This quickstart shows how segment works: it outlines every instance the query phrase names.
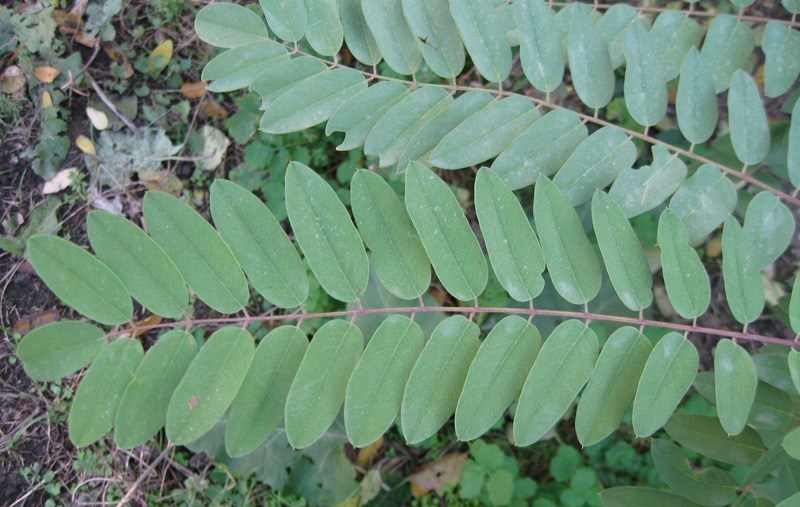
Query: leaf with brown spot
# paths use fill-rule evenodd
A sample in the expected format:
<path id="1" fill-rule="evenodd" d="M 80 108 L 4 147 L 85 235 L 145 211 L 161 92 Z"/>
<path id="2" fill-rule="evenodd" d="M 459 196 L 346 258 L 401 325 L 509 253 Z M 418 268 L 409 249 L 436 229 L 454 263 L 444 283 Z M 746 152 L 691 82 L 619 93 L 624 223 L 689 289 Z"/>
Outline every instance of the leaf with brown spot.
<path id="1" fill-rule="evenodd" d="M 406 479 L 411 483 L 413 497 L 419 497 L 427 493 L 431 490 L 436 490 L 439 494 L 443 493 L 446 487 L 451 486 L 455 486 L 460 481 L 461 475 L 461 469 L 467 457 L 467 453 L 450 453 L 442 458 L 426 465 L 420 468 Z"/>
<path id="2" fill-rule="evenodd" d="M 57 310 L 53 309 L 43 312 L 41 312 L 32 316 L 19 320 L 13 325 L 12 330 L 13 333 L 18 333 L 24 336 L 34 329 L 59 320 L 60 316 Z"/>
<path id="3" fill-rule="evenodd" d="M 195 99 L 200 98 L 205 94 L 206 90 L 207 82 L 203 81 L 201 82 L 185 83 L 180 87 L 181 91 L 187 98 L 191 99 Z"/>

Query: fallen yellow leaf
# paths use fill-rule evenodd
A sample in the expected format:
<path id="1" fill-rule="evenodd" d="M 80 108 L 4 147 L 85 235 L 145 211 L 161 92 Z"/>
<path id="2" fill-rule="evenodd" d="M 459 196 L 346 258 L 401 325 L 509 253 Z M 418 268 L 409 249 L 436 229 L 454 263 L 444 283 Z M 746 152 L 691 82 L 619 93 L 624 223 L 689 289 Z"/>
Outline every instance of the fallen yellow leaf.
<path id="1" fill-rule="evenodd" d="M 79 135 L 75 141 L 76 146 L 83 152 L 92 155 L 96 155 L 96 149 L 94 143 L 87 137 L 83 135 Z"/>
<path id="2" fill-rule="evenodd" d="M 61 72 L 57 69 L 53 67 L 47 66 L 35 67 L 34 72 L 36 76 L 41 82 L 46 83 L 51 83 L 59 76 Z"/>
<path id="3" fill-rule="evenodd" d="M 181 91 L 187 98 L 192 99 L 196 99 L 201 97 L 205 94 L 207 82 L 203 81 L 204 82 L 188 83 L 184 83 L 181 87 Z"/>
<path id="4" fill-rule="evenodd" d="M 134 327 L 130 326 L 131 325 L 126 326 L 125 331 L 133 331 L 131 337 L 135 337 L 147 332 L 151 330 L 148 326 L 158 325 L 163 321 L 163 317 L 153 314 L 147 318 L 141 321 L 134 323 Z"/>
<path id="5" fill-rule="evenodd" d="M 42 109 L 46 108 L 51 107 L 53 106 L 53 102 L 52 97 L 49 91 L 44 91 L 42 95 Z"/>
<path id="6" fill-rule="evenodd" d="M 362 466 L 364 466 L 372 462 L 376 454 L 381 447 L 383 443 L 383 435 L 378 440 L 367 446 L 359 449 L 358 452 L 357 463 Z"/>
<path id="7" fill-rule="evenodd" d="M 206 115 L 212 117 L 219 119 L 225 119 L 229 116 L 229 112 L 217 101 L 213 99 L 209 99 L 211 100 L 206 100 L 201 103 L 200 106 Z"/>
<path id="8" fill-rule="evenodd" d="M 77 175 L 78 169 L 73 167 L 59 171 L 53 178 L 45 183 L 42 192 L 44 195 L 58 192 L 66 188 L 70 185 L 73 174 Z"/>
<path id="9" fill-rule="evenodd" d="M 162 71 L 169 63 L 173 55 L 173 43 L 171 39 L 167 39 L 152 51 L 148 59 L 148 62 L 151 70 L 157 73 Z"/>
<path id="10" fill-rule="evenodd" d="M 86 113 L 90 121 L 94 127 L 98 130 L 104 130 L 109 126 L 109 121 L 107 116 L 104 112 L 91 107 L 86 107 Z"/>
<path id="11" fill-rule="evenodd" d="M 25 75 L 19 67 L 15 65 L 12 65 L 7 67 L 0 76 L 0 91 L 10 94 L 16 93 L 23 89 L 26 83 Z"/>

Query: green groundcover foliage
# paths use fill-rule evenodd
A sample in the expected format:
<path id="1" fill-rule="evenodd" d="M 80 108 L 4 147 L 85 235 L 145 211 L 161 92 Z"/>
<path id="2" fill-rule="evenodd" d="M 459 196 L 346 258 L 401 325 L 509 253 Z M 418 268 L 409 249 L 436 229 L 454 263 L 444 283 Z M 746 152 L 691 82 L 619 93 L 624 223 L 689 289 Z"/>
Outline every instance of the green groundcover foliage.
<path id="1" fill-rule="evenodd" d="M 58 322 L 33 330 L 19 345 L 18 354 L 32 378 L 52 381 L 87 367 L 69 415 L 69 434 L 76 445 L 87 446 L 112 431 L 120 448 L 140 446 L 163 428 L 171 444 L 192 446 L 210 432 L 224 433 L 224 449 L 233 458 L 252 456 L 275 442 L 306 451 L 337 434 L 359 448 L 376 441 L 395 424 L 409 444 L 434 436 L 452 416 L 457 438 L 474 441 L 511 411 L 513 444 L 526 447 L 546 437 L 565 415 L 573 420 L 578 442 L 587 447 L 603 441 L 626 420 L 651 449 L 652 460 L 668 488 L 614 487 L 599 493 L 605 506 L 800 506 L 800 434 L 797 429 L 800 356 L 791 337 L 800 332 L 800 289 L 791 260 L 775 268 L 792 241 L 799 202 L 791 190 L 800 184 L 800 107 L 792 90 L 800 69 L 799 1 L 783 0 L 777 20 L 735 15 L 754 2 L 732 0 L 733 14 L 695 10 L 678 1 L 661 10 L 535 0 L 263 0 L 250 6 L 219 2 L 198 11 L 196 34 L 221 50 L 202 71 L 213 93 L 247 89 L 262 99 L 260 130 L 278 135 L 326 123 L 326 133 L 345 133 L 339 150 L 361 149 L 405 183 L 392 186 L 379 171 L 360 169 L 351 178 L 348 205 L 314 169 L 295 161 L 285 170 L 285 205 L 290 235 L 261 199 L 232 181 L 217 179 L 210 188 L 210 223 L 179 198 L 154 190 L 144 196 L 143 213 L 150 234 L 123 218 L 100 210 L 88 215 L 88 235 L 94 255 L 56 236 L 36 235 L 27 242 L 30 263 L 56 295 L 90 321 Z M 123 325 L 133 320 L 133 300 L 172 327 L 147 352 Z M 306 313 L 309 282 L 304 260 L 324 292 L 348 306 L 340 312 Z M 447 181 L 448 170 L 475 170 L 472 204 L 458 198 Z M 691 386 L 714 405 L 711 415 L 675 411 Z M 698 334 L 713 338 L 713 371 L 698 375 L 701 355 L 691 339 Z M 489 308 L 480 302 L 493 279 L 509 294 L 507 308 Z M 197 322 L 187 312 L 195 297 L 226 317 Z M 240 313 L 254 298 L 280 309 L 265 316 Z M 432 284 L 461 305 L 433 307 L 428 293 Z M 247 324 L 282 322 L 256 344 Z M 320 316 L 329 319 L 310 337 L 293 324 Z M 199 324 L 217 329 L 201 344 L 185 329 Z M 551 96 L 566 88 L 578 96 L 570 102 L 552 103 Z M 712 308 L 741 329 L 703 318 Z M 767 100 L 793 119 L 767 117 Z M 643 237 L 640 218 L 651 217 L 654 238 Z M 696 468 L 685 453 L 722 465 Z M 492 485 L 488 494 L 499 501 L 512 494 Z M 369 287 L 387 296 L 364 305 Z M 356 495 L 339 491 L 336 501 Z"/>

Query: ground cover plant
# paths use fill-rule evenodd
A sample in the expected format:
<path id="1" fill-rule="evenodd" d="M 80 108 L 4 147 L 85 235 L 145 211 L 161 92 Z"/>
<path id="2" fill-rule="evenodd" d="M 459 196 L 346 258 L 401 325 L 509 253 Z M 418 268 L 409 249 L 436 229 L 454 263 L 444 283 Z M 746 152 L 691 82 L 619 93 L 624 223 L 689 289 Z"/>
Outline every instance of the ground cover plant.
<path id="1" fill-rule="evenodd" d="M 82 448 L 108 437 L 122 450 L 138 448 L 162 434 L 167 442 L 152 467 L 178 446 L 205 453 L 232 471 L 314 505 L 421 502 L 434 489 L 443 501 L 483 505 L 793 505 L 799 501 L 800 430 L 795 430 L 800 382 L 800 302 L 793 241 L 800 175 L 800 116 L 795 83 L 800 69 L 799 3 L 786 0 L 761 13 L 752 1 L 671 3 L 663 6 L 542 1 L 262 1 L 258 4 L 211 3 L 192 15 L 198 38 L 220 49 L 202 70 L 201 84 L 172 82 L 169 88 L 234 94 L 239 113 L 226 119 L 227 134 L 211 124 L 195 129 L 187 107 L 171 107 L 184 142 L 173 141 L 166 129 L 138 128 L 99 90 L 109 111 L 85 110 L 99 137 L 76 139 L 91 177 L 87 183 L 52 160 L 67 148 L 53 143 L 61 98 L 41 92 L 43 141 L 29 155 L 34 170 L 54 185 L 64 178 L 77 194 L 96 192 L 85 226 L 91 252 L 53 233 L 57 203 L 42 207 L 34 227 L 9 229 L 4 248 L 29 264 L 59 299 L 81 316 L 36 327 L 18 342 L 16 353 L 31 379 L 54 383 L 87 367 L 67 411 L 69 439 Z M 366 469 L 385 440 L 430 448 L 430 463 L 406 479 L 387 450 L 381 465 Z M 130 66 L 150 79 L 179 68 L 169 39 Z M 180 179 L 158 163 L 173 160 L 193 164 L 194 198 L 209 205 L 199 213 L 187 203 Z M 146 182 L 137 210 L 127 210 L 98 192 L 109 187 L 124 191 L 137 181 Z M 245 147 L 242 165 L 220 177 L 229 136 Z M 105 4 L 95 20 L 97 38 L 112 37 L 117 6 Z M 527 445 L 546 458 L 537 482 L 518 464 Z M 24 475 L 44 489 L 54 478 L 31 467 Z M 620 454 L 641 460 L 642 470 L 626 469 Z M 121 504 L 137 495 L 138 482 L 119 498 Z M 347 452 L 366 449 L 356 468 Z M 110 116 L 121 121 L 119 130 L 106 130 Z M 117 78 L 129 75 L 122 58 Z"/>

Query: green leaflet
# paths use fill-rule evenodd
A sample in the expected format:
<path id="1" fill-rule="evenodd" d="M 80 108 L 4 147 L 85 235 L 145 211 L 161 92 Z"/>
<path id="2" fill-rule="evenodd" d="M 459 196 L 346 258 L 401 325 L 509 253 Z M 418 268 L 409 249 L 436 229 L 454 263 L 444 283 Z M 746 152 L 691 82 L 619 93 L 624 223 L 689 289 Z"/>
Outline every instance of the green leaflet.
<path id="1" fill-rule="evenodd" d="M 446 183 L 430 170 L 417 162 L 411 162 L 407 168 L 405 202 L 409 214 L 441 283 L 450 294 L 463 301 L 471 301 L 483 292 L 488 280 L 488 266 L 477 240 L 466 219 L 456 198 Z"/>
<path id="2" fill-rule="evenodd" d="M 589 301 L 595 297 L 599 291 L 602 281 L 600 262 L 585 233 L 579 218 L 572 204 L 555 184 L 545 177 L 540 177 L 536 183 L 533 210 L 533 214 L 548 271 L 556 289 L 563 298 L 574 304 L 581 304 Z"/>
<path id="3" fill-rule="evenodd" d="M 562 54 L 566 59 L 568 56 L 568 49 L 569 33 L 572 20 L 577 10 L 581 10 L 585 14 L 590 17 L 590 19 L 593 23 L 599 20 L 602 14 L 598 11 L 593 11 L 590 6 L 582 2 L 571 2 L 558 11 L 553 18 L 555 28 L 561 44 Z"/>
<path id="4" fill-rule="evenodd" d="M 796 349 L 792 349 L 788 355 L 788 363 L 791 377 L 796 389 L 800 390 L 800 353 Z"/>
<path id="5" fill-rule="evenodd" d="M 626 63 L 626 70 L 624 84 L 624 92 L 625 102 L 629 113 L 638 124 L 645 126 L 653 126 L 662 120 L 666 114 L 667 108 L 667 89 L 660 61 L 660 54 L 656 52 L 648 32 L 639 24 L 633 24 L 625 31 L 624 46 L 624 52 Z"/>
<path id="6" fill-rule="evenodd" d="M 450 79 L 459 76 L 464 67 L 465 59 L 464 49 L 458 29 L 450 13 L 447 0 L 402 0 L 402 7 L 407 21 L 426 62 L 433 72 L 441 77 Z"/>
<path id="7" fill-rule="evenodd" d="M 344 39 L 348 48 L 356 59 L 365 65 L 376 65 L 381 61 L 382 57 L 378 44 L 368 26 L 362 10 L 362 0 L 339 0 L 339 13 L 344 30 Z"/>
<path id="8" fill-rule="evenodd" d="M 789 133 L 787 160 L 787 165 L 790 181 L 796 187 L 800 186 L 800 100 L 798 100 L 793 107 L 792 112 Z"/>
<path id="9" fill-rule="evenodd" d="M 756 462 L 745 477 L 739 483 L 739 488 L 745 488 L 757 482 L 761 482 L 775 470 L 787 462 L 789 458 L 781 445 L 774 445 Z M 761 507 L 761 503 L 756 507 Z M 753 507 L 751 504 L 747 507 Z"/>
<path id="10" fill-rule="evenodd" d="M 270 67 L 289 59 L 288 53 L 283 45 L 271 40 L 262 40 L 235 47 L 222 53 L 213 59 L 204 67 L 201 78 L 205 81 L 213 81 L 207 88 L 210 92 L 225 92 L 248 87 L 259 74 Z"/>
<path id="11" fill-rule="evenodd" d="M 698 353 L 694 345 L 678 332 L 670 332 L 662 337 L 655 346 L 647 361 L 639 382 L 633 405 L 633 427 L 637 437 L 644 438 L 650 436 L 663 426 L 670 418 L 678 404 L 694 381 L 699 363 Z"/>
<path id="12" fill-rule="evenodd" d="M 731 464 L 748 465 L 756 462 L 762 455 L 763 445 L 760 437 L 752 428 L 746 427 L 743 432 L 735 436 L 728 436 L 716 417 L 696 414 L 674 414 L 665 426 L 666 433 L 680 444 L 685 446 L 709 458 Z"/>
<path id="13" fill-rule="evenodd" d="M 569 65 L 575 90 L 582 102 L 592 109 L 598 109 L 607 105 L 613 96 L 615 85 L 615 79 L 609 58 L 608 49 L 599 32 L 586 13 L 582 10 L 576 8 L 569 29 L 569 38 L 568 43 Z"/>
<path id="14" fill-rule="evenodd" d="M 120 338 L 108 345 L 95 360 L 80 383 L 70 410 L 68 421 L 69 438 L 77 447 L 85 447 L 97 441 L 111 430 L 120 400 L 126 388 L 133 378 L 136 369 L 143 357 L 142 346 L 138 341 L 130 338 Z"/>
<path id="15" fill-rule="evenodd" d="M 338 68 L 333 70 L 321 72 L 294 84 L 291 89 L 276 97 L 265 110 L 260 123 L 261 130 L 271 133 L 284 133 L 298 131 L 318 124 L 328 119 L 338 107 L 362 90 L 367 88 L 367 82 L 361 73 L 351 68 Z"/>
<path id="16" fill-rule="evenodd" d="M 344 407 L 345 426 L 349 440 L 357 447 L 364 447 L 374 442 L 389 429 L 399 413 L 406 384 L 413 368 L 425 344 L 423 332 L 419 325 L 405 316 L 393 315 L 383 321 L 371 338 L 348 383 Z"/>
<path id="17" fill-rule="evenodd" d="M 597 191 L 592 201 L 592 221 L 606 269 L 617 294 L 625 305 L 633 311 L 638 311 L 650 305 L 653 299 L 652 287 L 653 283 L 652 276 L 643 248 L 637 236 L 622 210 L 609 195 L 601 191 Z"/>
<path id="18" fill-rule="evenodd" d="M 719 116 L 719 106 L 712 79 L 708 72 L 708 65 L 696 48 L 692 47 L 687 53 L 680 68 L 680 77 L 676 100 L 676 112 L 678 124 L 682 134 L 688 142 L 698 144 L 703 143 L 711 137 L 716 127 Z"/>
<path id="19" fill-rule="evenodd" d="M 333 56 L 337 54 L 342 46 L 343 36 L 343 27 L 340 20 L 336 0 L 304 0 L 307 17 L 307 28 L 305 34 L 305 38 L 314 50 L 322 56 Z"/>
<path id="20" fill-rule="evenodd" d="M 105 347 L 107 342 L 105 334 L 102 329 L 85 322 L 73 321 L 62 321 L 49 324 L 35 329 L 25 336 L 17 347 L 16 354 L 23 363 L 26 373 L 35 380 L 43 382 L 54 381 L 72 374 L 91 363 Z"/>
<path id="21" fill-rule="evenodd" d="M 200 39 L 214 46 L 228 48 L 236 47 L 268 38 L 268 33 L 262 18 L 257 14 L 243 6 L 231 3 L 220 3 L 206 6 L 198 12 L 195 21 L 195 31 Z"/>
<path id="22" fill-rule="evenodd" d="M 683 222 L 675 212 L 668 209 L 661 214 L 658 227 L 658 243 L 661 250 L 662 270 L 667 293 L 671 303 L 678 314 L 687 319 L 692 319 L 704 314 L 710 302 L 710 283 L 704 267 L 696 251 L 688 245 L 688 236 Z"/>
<path id="23" fill-rule="evenodd" d="M 800 491 L 790 497 L 785 499 L 774 507 L 792 507 L 800 503 Z"/>
<path id="24" fill-rule="evenodd" d="M 757 165 L 766 157 L 770 144 L 770 134 L 766 115 L 763 104 L 754 80 L 744 70 L 736 70 L 732 75 L 728 97 L 728 109 L 731 141 L 737 158 L 746 165 Z"/>
<path id="25" fill-rule="evenodd" d="M 759 378 L 769 384 L 777 388 L 794 396 L 798 396 L 798 391 L 795 387 L 789 368 L 787 361 L 786 356 L 779 354 L 760 353 L 753 358 L 755 363 Z"/>
<path id="26" fill-rule="evenodd" d="M 471 363 L 477 352 L 480 345 L 478 338 L 480 330 L 476 324 L 457 314 L 444 320 L 434 329 L 433 333 L 415 364 L 406 384 L 401 407 L 401 419 L 402 433 L 409 444 L 420 442 L 434 434 L 440 429 L 453 413 L 456 408 Z"/>
<path id="27" fill-rule="evenodd" d="M 87 221 L 87 229 L 90 242 L 98 257 L 118 276 L 134 298 L 150 311 L 163 317 L 178 318 L 187 310 L 188 296 L 184 280 L 173 262 L 159 246 L 138 227 L 126 219 L 105 211 L 96 210 L 88 214 Z"/>
<path id="28" fill-rule="evenodd" d="M 709 65 L 714 85 L 715 93 L 720 93 L 728 89 L 734 71 L 744 67 L 752 52 L 755 45 L 755 37 L 751 29 L 732 15 L 722 14 L 713 20 L 706 34 L 701 53 L 705 62 Z"/>
<path id="29" fill-rule="evenodd" d="M 659 54 L 662 67 L 664 80 L 669 81 L 683 73 L 681 65 L 687 52 L 694 46 L 699 46 L 703 33 L 702 28 L 692 19 L 681 12 L 674 10 L 666 10 L 658 15 L 650 31 L 650 39 L 656 54 Z"/>
<path id="30" fill-rule="evenodd" d="M 666 491 L 642 487 L 625 486 L 606 489 L 599 493 L 603 502 L 606 507 L 651 507 L 655 506 L 664 507 L 696 507 L 699 505 L 681 496 Z"/>
<path id="31" fill-rule="evenodd" d="M 541 274 L 546 268 L 540 244 L 518 199 L 496 174 L 484 166 L 479 171 L 475 181 L 474 196 L 476 212 L 491 263 L 497 278 L 512 298 L 518 301 L 523 302 L 531 300 L 540 294 L 544 287 L 544 281 Z"/>
<path id="32" fill-rule="evenodd" d="M 800 459 L 800 428 L 797 428 L 785 436 L 782 442 L 782 445 L 786 452 L 790 456 L 795 459 Z"/>
<path id="33" fill-rule="evenodd" d="M 646 34 L 650 27 L 650 23 L 648 19 L 640 14 L 638 10 L 631 6 L 626 4 L 616 4 L 609 8 L 596 24 L 596 27 L 601 36 L 608 47 L 609 53 L 609 59 L 613 70 L 625 64 L 624 46 L 627 33 L 632 26 L 636 25 L 643 29 Z M 658 53 L 654 53 L 657 59 L 661 57 Z"/>
<path id="34" fill-rule="evenodd" d="M 336 148 L 340 151 L 351 150 L 363 145 L 374 126 L 396 103 L 408 95 L 408 89 L 400 83 L 388 81 L 384 81 L 365 89 L 337 109 L 326 124 L 326 136 L 336 131 L 346 132 L 345 140 Z"/>
<path id="35" fill-rule="evenodd" d="M 302 39 L 305 34 L 308 24 L 308 17 L 303 0 L 259 0 L 260 5 L 264 13 L 270 28 L 276 36 L 285 41 L 296 42 Z"/>
<path id="36" fill-rule="evenodd" d="M 229 181 L 218 179 L 211 186 L 211 214 L 219 231 L 242 266 L 256 291 L 274 305 L 284 308 L 294 308 L 304 303 L 308 295 L 308 282 L 306 270 L 294 246 L 279 223 L 262 201 L 241 186 Z"/>
<path id="37" fill-rule="evenodd" d="M 331 320 L 319 329 L 312 340 L 303 358 L 288 394 L 285 409 L 285 423 L 288 440 L 292 447 L 299 449 L 307 447 L 321 438 L 333 422 L 340 410 L 345 399 L 348 381 L 358 361 L 364 346 L 363 335 L 357 326 L 342 320 Z"/>
<path id="38" fill-rule="evenodd" d="M 541 347 L 541 337 L 536 327 L 519 316 L 507 316 L 496 324 L 483 342 L 469 369 L 455 413 L 455 429 L 459 440 L 472 440 L 482 435 L 494 425 L 520 393 L 523 385 Z"/>
<path id="39" fill-rule="evenodd" d="M 225 427 L 225 447 L 228 454 L 234 457 L 247 455 L 263 444 L 276 429 L 283 419 L 285 406 L 290 387 L 308 347 L 308 339 L 303 331 L 294 326 L 282 326 L 273 330 L 262 339 L 256 350 L 250 367 L 235 398 L 232 403 Z"/>
<path id="40" fill-rule="evenodd" d="M 598 356 L 599 346 L 597 337 L 593 330 L 582 322 L 572 319 L 561 324 L 554 330 L 545 342 L 522 388 L 514 418 L 513 434 L 516 445 L 523 446 L 531 445 L 540 439 L 560 420 L 590 377 Z"/>
<path id="41" fill-rule="evenodd" d="M 665 440 L 657 439 L 652 441 L 651 452 L 654 463 L 659 473 L 666 483 L 676 491 L 685 497 L 702 505 L 711 506 L 726 506 L 731 504 L 737 496 L 737 480 L 727 472 L 715 467 L 698 470 L 693 467 L 679 447 Z"/>
<path id="42" fill-rule="evenodd" d="M 169 440 L 176 445 L 182 445 L 197 439 L 213 427 L 225 413 L 233 401 L 248 371 L 254 356 L 254 341 L 249 332 L 239 327 L 228 326 L 217 330 L 202 347 L 190 364 L 170 400 L 166 417 L 166 433 Z"/>
<path id="43" fill-rule="evenodd" d="M 520 0 L 513 3 L 516 24 L 519 30 L 520 44 L 520 61 L 526 77 L 536 89 L 548 93 L 554 90 L 559 86 L 563 79 L 565 64 L 560 42 L 553 20 L 553 13 L 543 0 Z"/>
<path id="44" fill-rule="evenodd" d="M 795 232 L 795 220 L 790 210 L 773 193 L 766 191 L 761 191 L 748 204 L 743 227 L 744 234 L 758 270 L 765 268 L 778 259 L 788 246 Z"/>
<path id="45" fill-rule="evenodd" d="M 277 64 L 266 69 L 255 78 L 250 85 L 250 90 L 256 92 L 262 99 L 262 110 L 266 109 L 277 97 L 290 90 L 300 82 L 311 77 L 326 71 L 327 67 L 321 60 L 308 56 L 301 56 L 295 58 L 283 59 Z"/>
<path id="46" fill-rule="evenodd" d="M 737 195 L 735 186 L 720 170 L 709 164 L 705 164 L 698 169 L 693 176 L 686 180 L 670 200 L 669 208 L 677 214 L 683 221 L 688 233 L 688 242 L 692 244 L 704 238 L 723 222 L 728 215 L 733 212 L 737 201 Z"/>
<path id="47" fill-rule="evenodd" d="M 496 156 L 511 144 L 513 140 L 533 124 L 539 118 L 540 113 L 529 99 L 519 96 L 513 96 L 502 100 L 496 101 L 471 116 L 444 137 L 432 153 L 430 161 L 432 165 L 445 169 L 457 169 L 477 165 Z"/>
<path id="48" fill-rule="evenodd" d="M 400 171 L 404 170 L 410 161 L 415 160 L 425 163 L 427 157 L 443 138 L 468 118 L 488 105 L 495 99 L 488 93 L 483 91 L 470 91 L 460 96 L 454 101 L 448 103 L 443 110 L 437 109 L 438 113 L 421 126 L 407 143 L 398 158 L 397 166 Z"/>
<path id="49" fill-rule="evenodd" d="M 237 312 L 247 304 L 250 295 L 247 282 L 236 259 L 228 246 L 220 237 L 210 224 L 184 202 L 177 198 L 159 191 L 149 191 L 144 198 L 143 211 L 151 236 L 164 250 L 175 263 L 189 287 L 205 302 L 212 308 L 221 313 L 227 314 Z"/>
<path id="50" fill-rule="evenodd" d="M 747 351 L 739 345 L 728 339 L 718 341 L 714 360 L 715 382 L 715 397 L 717 410 L 721 425 L 729 435 L 738 435 L 744 429 L 756 394 L 756 389 L 758 381 L 753 360 Z"/>
<path id="51" fill-rule="evenodd" d="M 603 347 L 591 376 L 578 404 L 575 422 L 575 427 L 578 439 L 584 447 L 598 443 L 617 429 L 634 399 L 638 383 L 652 348 L 649 340 L 636 329 L 628 326 L 619 329 L 610 336 Z"/>
<path id="52" fill-rule="evenodd" d="M 115 417 L 115 443 L 123 449 L 131 449 L 145 443 L 157 433 L 165 424 L 168 405 L 173 393 L 197 352 L 197 345 L 193 336 L 181 330 L 172 330 L 161 336 L 156 344 L 150 348 L 138 367 L 119 404 L 119 408 Z"/>
<path id="53" fill-rule="evenodd" d="M 357 300 L 365 292 L 369 274 L 369 265 L 362 241 L 346 209 L 330 185 L 313 170 L 298 162 L 291 162 L 286 171 L 286 207 L 295 237 L 307 259 L 312 271 L 324 290 L 333 297 L 341 301 L 348 302 Z"/>
<path id="54" fill-rule="evenodd" d="M 764 77 L 764 88 L 766 97 L 776 97 L 786 92 L 794 82 L 800 72 L 800 34 L 782 21 L 772 20 L 767 23 L 761 46 L 766 58 Z"/>
<path id="55" fill-rule="evenodd" d="M 795 403 L 790 395 L 762 381 L 758 381 L 755 398 L 748 417 L 748 424 L 757 429 L 773 429 L 785 433 L 795 424 L 797 417 L 795 413 Z"/>
<path id="56" fill-rule="evenodd" d="M 665 146 L 653 145 L 652 150 L 653 161 L 651 165 L 645 166 L 638 169 L 629 168 L 622 171 L 617 178 L 609 191 L 609 195 L 616 201 L 628 219 L 636 216 L 657 207 L 675 192 L 685 180 L 688 170 L 682 160 L 675 154 L 671 154 Z"/>
<path id="57" fill-rule="evenodd" d="M 790 324 L 793 332 L 797 334 L 800 333 L 800 276 L 796 275 L 790 300 L 789 311 Z M 800 391 L 800 383 L 798 383 L 798 391 Z"/>
<path id="58" fill-rule="evenodd" d="M 738 8 L 739 9 L 743 9 L 753 4 L 755 0 L 730 0 L 734 7 Z"/>
<path id="59" fill-rule="evenodd" d="M 420 68 L 422 57 L 415 38 L 404 16 L 403 7 L 400 0 L 362 0 L 361 6 L 366 23 L 375 39 L 384 59 L 391 69 L 401 74 L 408 75 L 414 74 Z"/>
<path id="60" fill-rule="evenodd" d="M 133 307 L 128 291 L 118 277 L 108 267 L 86 251 L 71 242 L 56 236 L 36 234 L 28 242 L 28 250 L 29 260 L 37 274 L 54 293 L 65 303 L 92 320 L 108 325 L 122 324 L 132 319 Z"/>
<path id="61" fill-rule="evenodd" d="M 364 148 L 365 155 L 379 155 L 381 168 L 396 164 L 409 143 L 425 124 L 450 105 L 454 101 L 444 88 L 436 87 L 423 87 L 406 96 L 392 107 L 375 125 L 366 140 Z"/>
<path id="62" fill-rule="evenodd" d="M 790 12 L 794 14 L 795 13 L 800 13 L 800 0 L 782 0 L 781 2 L 782 6 Z"/>
<path id="63" fill-rule="evenodd" d="M 477 69 L 484 78 L 492 82 L 503 82 L 510 73 L 512 65 L 512 54 L 510 46 L 501 26 L 497 13 L 489 0 L 449 0 L 450 10 L 469 54 Z"/>
<path id="64" fill-rule="evenodd" d="M 759 317 L 763 309 L 764 303 L 764 285 L 756 258 L 753 254 L 752 245 L 743 231 L 737 220 L 733 216 L 729 216 L 726 220 L 722 235 L 723 251 L 723 274 L 725 285 L 725 291 L 730 310 L 738 322 L 745 324 L 751 322 Z"/>
<path id="65" fill-rule="evenodd" d="M 588 135 L 588 130 L 581 120 L 574 112 L 564 109 L 557 109 L 546 114 L 525 131 L 505 150 L 496 158 L 491 167 L 513 191 L 535 183 L 539 175 L 550 176 L 563 166 L 568 158 Z"/>
<path id="66" fill-rule="evenodd" d="M 359 170 L 353 177 L 351 183 L 351 207 L 362 238 L 371 251 L 373 265 L 382 283 L 387 290 L 399 298 L 409 300 L 416 299 L 427 291 L 431 279 L 430 264 L 421 241 L 414 233 L 402 203 L 391 187 L 381 176 L 367 170 Z"/>
<path id="67" fill-rule="evenodd" d="M 553 181 L 564 193 L 574 207 L 590 201 L 595 191 L 610 185 L 623 170 L 631 168 L 637 157 L 637 150 L 635 145 L 627 135 L 617 128 L 609 126 L 600 129 L 587 138 L 579 145 L 554 177 Z"/>

